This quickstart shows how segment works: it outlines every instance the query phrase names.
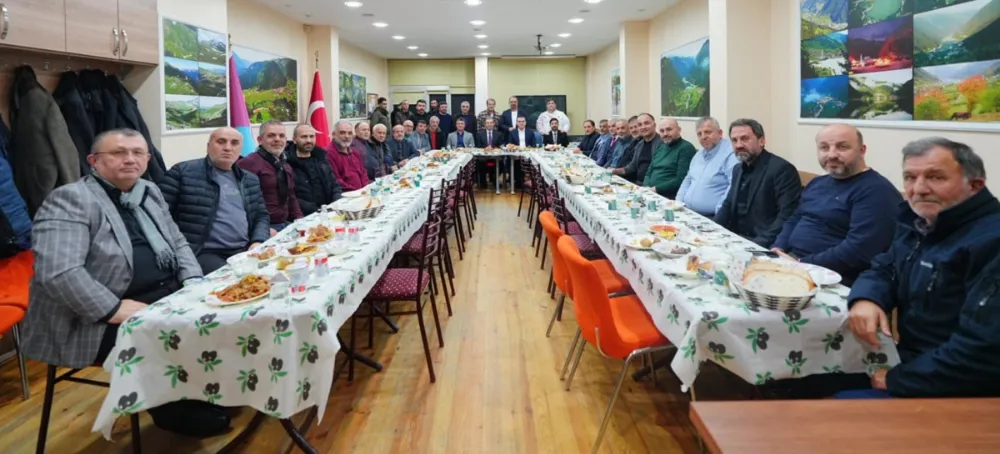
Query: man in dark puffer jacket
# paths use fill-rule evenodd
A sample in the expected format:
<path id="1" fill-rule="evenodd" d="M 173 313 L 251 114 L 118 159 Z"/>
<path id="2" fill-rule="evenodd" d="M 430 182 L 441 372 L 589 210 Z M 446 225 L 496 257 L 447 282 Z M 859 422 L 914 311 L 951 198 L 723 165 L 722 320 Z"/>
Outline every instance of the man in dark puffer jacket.
<path id="1" fill-rule="evenodd" d="M 319 210 L 321 206 L 332 203 L 341 197 L 342 189 L 333 172 L 325 150 L 315 145 L 316 130 L 307 124 L 300 124 L 294 129 L 293 134 L 294 141 L 288 141 L 285 151 L 286 161 L 291 167 L 294 173 L 295 183 L 295 194 L 304 217 Z"/>
<path id="2" fill-rule="evenodd" d="M 254 247 L 271 236 L 269 215 L 266 208 L 257 176 L 234 165 L 240 155 L 242 136 L 233 128 L 219 128 L 211 133 L 207 147 L 208 157 L 175 164 L 158 184 L 166 202 L 170 209 L 171 215 L 190 245 L 206 275 L 225 265 L 228 258 L 238 253 Z"/>

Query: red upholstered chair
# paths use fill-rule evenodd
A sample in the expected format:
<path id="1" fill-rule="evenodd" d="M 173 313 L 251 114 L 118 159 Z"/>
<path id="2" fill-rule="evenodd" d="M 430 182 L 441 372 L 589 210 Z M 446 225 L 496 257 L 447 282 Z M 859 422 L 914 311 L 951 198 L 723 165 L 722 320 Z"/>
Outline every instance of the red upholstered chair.
<path id="1" fill-rule="evenodd" d="M 522 187 L 520 192 L 518 208 L 518 217 L 520 217 L 525 195 L 529 196 L 528 214 L 530 218 L 535 203 L 534 190 L 536 186 L 535 181 L 536 177 L 534 172 L 534 168 L 529 159 L 520 159 L 519 162 L 523 176 Z M 513 162 L 510 163 L 513 167 Z"/>
<path id="2" fill-rule="evenodd" d="M 443 224 L 442 226 L 445 231 L 451 229 L 455 234 L 457 242 L 460 260 L 464 260 L 465 242 L 465 236 L 461 211 L 458 206 L 457 199 L 459 196 L 460 178 L 456 178 L 452 180 L 447 180 L 443 182 L 443 188 L 445 200 L 445 213 L 442 219 Z"/>

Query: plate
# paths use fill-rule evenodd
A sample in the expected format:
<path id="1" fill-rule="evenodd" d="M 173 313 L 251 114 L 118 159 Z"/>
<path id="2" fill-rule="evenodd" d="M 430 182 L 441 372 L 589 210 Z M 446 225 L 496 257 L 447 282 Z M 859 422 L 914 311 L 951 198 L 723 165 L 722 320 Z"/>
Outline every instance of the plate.
<path id="1" fill-rule="evenodd" d="M 279 251 L 280 255 L 283 257 L 289 258 L 308 257 L 320 251 L 322 244 L 309 244 L 304 242 L 300 244 L 306 244 L 309 246 L 314 246 L 317 248 L 313 251 L 297 254 L 293 254 L 289 252 L 289 249 L 293 247 L 299 243 L 293 243 L 282 245 Z"/>
<path id="2" fill-rule="evenodd" d="M 637 250 L 651 250 L 651 246 L 643 246 L 641 243 L 643 239 L 648 239 L 651 243 L 656 242 L 661 242 L 664 240 L 656 238 L 654 235 L 634 235 L 625 243 L 626 247 Z"/>
<path id="3" fill-rule="evenodd" d="M 608 183 L 603 181 L 592 180 L 587 184 L 593 188 L 603 188 L 608 186 L 609 184 Z"/>
<path id="4" fill-rule="evenodd" d="M 652 246 L 652 250 L 661 255 L 671 258 L 679 258 L 687 255 L 692 252 L 692 248 L 684 245 L 669 241 L 664 241 L 662 240 Z M 682 252 L 675 251 L 675 248 L 680 248 Z"/>
<path id="5" fill-rule="evenodd" d="M 270 290 L 260 295 L 250 298 L 238 301 L 228 302 L 223 302 L 210 293 L 204 300 L 205 304 L 217 307 L 224 307 L 241 305 L 260 300 L 269 296 Z M 221 291 L 230 285 L 224 285 L 211 290 L 212 293 Z"/>
<path id="6" fill-rule="evenodd" d="M 809 264 L 801 264 L 809 273 L 815 283 L 820 286 L 830 286 L 838 284 L 842 281 L 842 276 L 837 273 L 836 272 L 820 266 Z"/>
<path id="7" fill-rule="evenodd" d="M 675 224 L 669 223 L 660 223 L 649 226 L 649 231 L 654 234 L 659 235 L 663 235 L 671 232 L 675 234 L 675 236 L 680 234 L 682 230 L 680 226 Z"/>
<path id="8" fill-rule="evenodd" d="M 682 202 L 674 200 L 667 200 L 663 202 L 663 207 L 666 209 L 671 209 L 676 211 L 678 210 L 682 210 L 686 205 Z"/>
<path id="9" fill-rule="evenodd" d="M 698 272 L 687 271 L 687 260 L 670 260 L 664 270 L 668 274 L 672 277 L 683 279 L 698 279 Z"/>

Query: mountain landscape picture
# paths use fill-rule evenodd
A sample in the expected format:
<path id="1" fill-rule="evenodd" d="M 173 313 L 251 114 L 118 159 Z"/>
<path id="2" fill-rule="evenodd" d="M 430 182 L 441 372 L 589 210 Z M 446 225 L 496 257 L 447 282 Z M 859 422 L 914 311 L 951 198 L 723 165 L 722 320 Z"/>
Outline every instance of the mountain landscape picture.
<path id="1" fill-rule="evenodd" d="M 227 40 L 224 34 L 200 28 L 164 17 L 162 24 L 162 58 L 164 109 L 164 121 L 163 128 L 164 132 L 192 129 L 226 126 L 228 122 L 227 108 L 228 92 L 226 59 Z"/>
<path id="2" fill-rule="evenodd" d="M 854 74 L 889 71 L 913 67 L 913 24 L 911 16 L 881 22 L 854 29 L 848 30 L 847 45 L 848 58 L 850 66 L 850 73 Z"/>
<path id="3" fill-rule="evenodd" d="M 818 36 L 802 41 L 801 46 L 801 79 L 808 79 L 820 77 L 827 77 L 847 74 L 850 68 L 847 50 L 847 31 L 840 31 Z"/>
<path id="4" fill-rule="evenodd" d="M 914 18 L 914 41 L 916 66 L 934 66 L 966 62 L 1000 59 L 1000 0 L 974 0 L 918 14 Z"/>
<path id="5" fill-rule="evenodd" d="M 366 77 L 343 71 L 339 71 L 339 98 L 341 118 L 365 118 L 368 114 L 366 106 L 367 83 Z"/>
<path id="6" fill-rule="evenodd" d="M 815 37 L 845 30 L 848 25 L 847 17 L 848 11 L 848 0 L 800 0 L 801 14 L 801 30 L 800 39 L 804 40 Z"/>
<path id="7" fill-rule="evenodd" d="M 847 104 L 848 94 L 848 75 L 802 80 L 801 93 L 800 115 L 804 118 L 840 118 Z"/>
<path id="8" fill-rule="evenodd" d="M 990 122 L 1000 121 L 1000 60 L 987 61 L 919 68 L 914 70 L 915 88 L 916 92 L 914 113 L 917 120 Z"/>
<path id="9" fill-rule="evenodd" d="M 293 122 L 298 120 L 298 70 L 297 63 L 294 59 L 240 46 L 234 45 L 232 51 L 251 122 L 256 125 L 272 119 L 284 122 Z"/>
<path id="10" fill-rule="evenodd" d="M 848 18 L 848 25 L 851 29 L 889 20 L 911 15 L 913 12 L 913 4 L 914 0 L 850 0 L 849 5 Z"/>
<path id="11" fill-rule="evenodd" d="M 921 13 L 941 8 L 968 2 L 974 0 L 915 0 L 914 13 Z"/>
<path id="12" fill-rule="evenodd" d="M 689 117 L 699 117 L 709 115 L 710 100 L 709 84 L 710 64 L 710 40 L 706 37 L 660 54 L 661 115 L 666 116 Z"/>
<path id="13" fill-rule="evenodd" d="M 913 119 L 913 72 L 911 68 L 893 71 L 853 75 L 849 77 L 848 94 L 848 104 L 844 109 L 846 118 L 869 120 L 904 121 Z"/>

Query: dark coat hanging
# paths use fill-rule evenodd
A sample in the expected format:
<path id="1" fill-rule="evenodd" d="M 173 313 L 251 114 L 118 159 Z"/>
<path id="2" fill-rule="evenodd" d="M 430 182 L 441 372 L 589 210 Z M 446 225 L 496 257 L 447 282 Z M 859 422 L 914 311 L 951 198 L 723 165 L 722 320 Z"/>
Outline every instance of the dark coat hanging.
<path id="1" fill-rule="evenodd" d="M 61 76 L 53 95 L 67 124 L 69 133 L 76 147 L 80 161 L 81 175 L 89 174 L 91 168 L 87 162 L 87 156 L 94 141 L 95 135 L 95 129 L 92 125 L 82 93 L 79 76 L 75 72 L 66 71 Z"/>

